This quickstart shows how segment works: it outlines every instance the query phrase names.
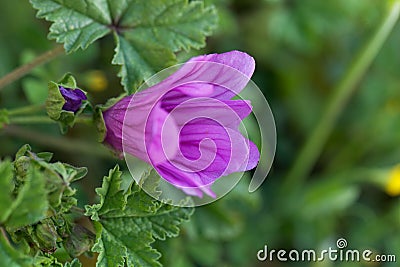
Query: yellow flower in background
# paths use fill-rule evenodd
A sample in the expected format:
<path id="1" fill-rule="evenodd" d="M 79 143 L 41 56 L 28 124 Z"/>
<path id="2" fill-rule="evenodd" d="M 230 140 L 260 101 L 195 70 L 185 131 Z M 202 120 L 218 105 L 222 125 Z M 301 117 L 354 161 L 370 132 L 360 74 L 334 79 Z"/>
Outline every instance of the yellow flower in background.
<path id="1" fill-rule="evenodd" d="M 386 192 L 391 196 L 400 196 L 400 164 L 398 164 L 390 171 L 389 175 L 389 179 L 386 185 Z"/>
<path id="2" fill-rule="evenodd" d="M 106 77 L 104 72 L 99 70 L 93 70 L 86 73 L 85 74 L 85 81 L 89 90 L 92 91 L 96 92 L 103 91 L 107 88 L 108 84 L 108 81 Z"/>

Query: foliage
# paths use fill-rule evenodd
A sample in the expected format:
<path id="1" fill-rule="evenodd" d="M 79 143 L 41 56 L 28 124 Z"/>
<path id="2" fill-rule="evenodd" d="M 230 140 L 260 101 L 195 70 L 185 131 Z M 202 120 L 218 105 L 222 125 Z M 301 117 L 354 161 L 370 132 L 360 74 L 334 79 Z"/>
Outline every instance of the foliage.
<path id="1" fill-rule="evenodd" d="M 207 1 L 165 0 L 138 1 L 128 0 L 33 0 L 29 1 L 0 1 L 3 22 L 0 27 L 0 57 L 0 77 L 18 66 L 29 64 L 38 54 L 55 46 L 46 37 L 64 45 L 67 54 L 34 69 L 25 77 L 0 89 L 0 266 L 96 266 L 174 266 L 255 266 L 263 263 L 257 262 L 256 253 L 265 245 L 272 249 L 325 249 L 333 246 L 339 237 L 345 237 L 352 249 L 370 249 L 379 254 L 395 254 L 399 260 L 400 207 L 398 196 L 390 186 L 398 184 L 398 176 L 394 175 L 399 162 L 400 102 L 398 45 L 400 41 L 400 28 L 396 26 L 372 65 L 359 82 L 350 102 L 342 106 L 341 113 L 313 170 L 298 187 L 284 186 L 286 175 L 295 161 L 301 147 L 309 137 L 351 64 L 386 15 L 386 11 L 395 0 L 339 0 L 331 1 L 309 0 L 298 1 L 284 0 L 211 0 Z M 246 51 L 256 59 L 257 67 L 254 80 L 266 95 L 276 118 L 278 134 L 277 153 L 271 174 L 259 191 L 248 194 L 248 176 L 228 195 L 216 203 L 198 208 L 188 223 L 192 209 L 180 209 L 152 200 L 128 176 L 122 162 L 113 168 L 118 160 L 96 143 L 95 127 L 85 124 L 93 119 L 100 130 L 100 142 L 105 136 L 99 111 L 108 105 L 99 105 L 124 92 L 128 94 L 135 92 L 141 83 L 159 70 L 199 53 L 228 51 L 234 49 Z M 89 104 L 76 114 L 61 115 L 62 102 L 48 104 L 53 121 L 47 117 L 44 104 L 49 92 L 59 100 L 57 86 L 64 83 L 78 86 L 88 92 Z M 312 266 L 361 266 L 359 262 L 317 262 Z M 309 266 L 304 262 L 292 263 L 274 261 L 274 266 Z M 56 79 L 72 71 L 75 77 L 61 82 Z M 379 263 L 375 266 L 397 266 L 394 262 Z M 217 20 L 216 9 L 219 17 L 219 29 L 215 28 Z M 59 123 L 65 134 L 60 136 Z M 33 153 L 45 150 L 53 153 Z"/>
<path id="2" fill-rule="evenodd" d="M 139 2 L 131 0 L 105 1 L 92 1 L 31 0 L 32 5 L 38 10 L 38 16 L 54 22 L 50 28 L 49 38 L 54 39 L 64 44 L 67 53 L 75 51 L 80 48 L 85 49 L 92 43 L 108 34 L 113 33 L 116 44 L 115 53 L 112 63 L 122 66 L 119 74 L 126 91 L 132 93 L 142 81 L 159 71 L 177 62 L 174 53 L 182 49 L 188 50 L 192 47 L 199 48 L 205 45 L 205 36 L 210 34 L 216 22 L 216 13 L 212 7 L 204 8 L 202 3 L 198 1 L 190 2 L 186 0 L 170 0 L 166 1 L 154 0 L 143 2 Z"/>
<path id="3" fill-rule="evenodd" d="M 194 209 L 186 208 L 181 208 L 161 203 L 154 199 L 145 192 L 133 181 L 132 181 L 127 189 L 121 189 L 122 177 L 122 172 L 116 167 L 110 171 L 109 176 L 104 178 L 102 187 L 95 190 L 100 197 L 100 203 L 86 207 L 86 215 L 90 216 L 95 222 L 95 226 L 97 239 L 92 251 L 99 252 L 97 266 L 124 266 L 124 263 L 129 266 L 161 266 L 158 260 L 161 254 L 149 245 L 156 239 L 164 240 L 168 237 L 174 237 L 178 235 L 179 231 L 178 225 L 183 221 L 187 221 Z M 155 175 L 153 170 L 149 175 Z M 149 179 L 148 175 L 145 179 Z"/>
<path id="4" fill-rule="evenodd" d="M 66 242 L 76 234 L 72 230 L 75 222 L 68 215 L 77 204 L 77 200 L 74 196 L 76 191 L 70 184 L 84 177 L 87 172 L 86 168 L 77 168 L 61 162 L 50 163 L 52 153 L 33 153 L 28 145 L 24 145 L 17 153 L 13 162 L 6 160 L 0 162 L 0 171 L 2 179 L 2 194 L 0 223 L 3 231 L 1 253 L 5 256 L 0 258 L 1 265 L 13 264 L 11 266 L 31 266 L 39 262 L 43 263 L 49 260 L 53 262 L 57 262 L 56 258 L 46 257 L 46 254 L 54 252 L 62 242 Z M 90 244 L 93 240 L 93 234 L 88 234 L 87 239 Z M 72 256 L 76 254 L 71 248 L 65 247 Z"/>
<path id="5" fill-rule="evenodd" d="M 168 237 L 178 236 L 180 223 L 189 219 L 194 209 L 188 208 L 181 208 L 158 202 L 141 190 L 139 186 L 132 180 L 128 188 L 121 188 L 122 174 L 118 166 L 111 170 L 109 176 L 104 178 L 102 187 L 96 190 L 101 203 L 86 207 L 86 215 L 92 218 L 97 238 L 95 243 L 95 234 L 81 225 L 75 223 L 71 212 L 78 210 L 77 201 L 75 197 L 76 190 L 72 188 L 70 184 L 84 177 L 87 172 L 86 168 L 77 168 L 67 164 L 58 162 L 50 163 L 52 153 L 33 153 L 27 144 L 17 152 L 15 162 L 7 160 L 0 162 L 0 171 L 3 194 L 1 196 L 0 223 L 3 235 L 1 237 L 0 264 L 6 266 L 49 266 L 57 265 L 62 266 L 52 254 L 61 246 L 73 258 L 92 250 L 99 253 L 97 260 L 97 266 L 124 266 L 124 261 L 129 266 L 160 266 L 158 259 L 161 255 L 149 245 L 157 239 L 164 240 Z M 71 262 L 66 262 L 66 266 L 79 266 L 76 258 Z M 150 175 L 155 176 L 154 171 L 143 176 L 144 180 L 150 179 Z"/>

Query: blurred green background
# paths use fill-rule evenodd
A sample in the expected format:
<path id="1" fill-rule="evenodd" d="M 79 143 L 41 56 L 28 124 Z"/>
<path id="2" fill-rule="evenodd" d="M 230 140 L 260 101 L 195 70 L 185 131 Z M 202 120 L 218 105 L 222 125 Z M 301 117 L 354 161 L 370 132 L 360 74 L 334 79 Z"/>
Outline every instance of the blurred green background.
<path id="1" fill-rule="evenodd" d="M 400 21 L 396 26 L 367 73 L 357 85 L 357 91 L 343 110 L 311 174 L 298 185 L 285 184 L 286 176 L 293 164 L 300 149 L 314 128 L 340 80 L 346 73 L 357 54 L 374 33 L 384 17 L 388 1 L 376 0 L 235 0 L 209 0 L 206 4 L 216 4 L 219 14 L 220 22 L 218 30 L 207 41 L 207 47 L 201 51 L 182 52 L 179 56 L 183 60 L 198 53 L 223 52 L 235 49 L 245 51 L 255 58 L 257 66 L 253 79 L 262 90 L 270 104 L 276 120 L 278 141 L 275 161 L 267 180 L 259 190 L 249 195 L 247 190 L 250 174 L 227 196 L 213 204 L 198 208 L 190 222 L 185 224 L 179 237 L 155 244 L 163 254 L 162 262 L 167 266 L 398 266 L 400 259 L 400 189 L 400 171 L 397 166 L 400 161 Z M 81 88 L 87 90 L 93 103 L 103 103 L 110 97 L 119 95 L 123 91 L 117 76 L 118 67 L 110 65 L 113 54 L 113 40 L 108 36 L 93 44 L 86 50 L 57 58 L 48 64 L 35 69 L 28 75 L 0 91 L 0 108 L 13 108 L 42 103 L 46 97 L 48 80 L 58 80 L 65 72 L 73 72 Z M 77 125 L 66 136 L 62 136 L 56 124 L 8 125 L 0 131 L 0 157 L 12 156 L 22 144 L 30 143 L 35 151 L 50 151 L 55 153 L 55 159 L 75 165 L 88 167 L 90 174 L 78 185 L 81 206 L 93 201 L 94 189 L 100 185 L 102 178 L 118 161 L 94 139 L 95 130 L 89 125 Z M 56 45 L 46 39 L 49 23 L 35 18 L 35 12 L 27 1 L 0 1 L 0 77 Z M 369 249 L 378 254 L 396 254 L 397 263 L 359 262 L 259 262 L 256 253 L 266 245 L 271 249 L 313 249 L 320 251 L 329 247 L 336 248 L 337 238 L 346 238 L 349 249 Z M 86 266 L 90 266 L 90 259 L 85 259 Z"/>

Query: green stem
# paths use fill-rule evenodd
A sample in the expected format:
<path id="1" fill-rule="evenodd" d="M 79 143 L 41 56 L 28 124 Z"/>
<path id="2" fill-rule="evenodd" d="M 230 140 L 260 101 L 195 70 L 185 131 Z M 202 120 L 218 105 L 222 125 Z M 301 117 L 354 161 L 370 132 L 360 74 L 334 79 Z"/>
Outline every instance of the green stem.
<path id="1" fill-rule="evenodd" d="M 358 56 L 355 59 L 349 70 L 334 90 L 330 100 L 319 121 L 314 129 L 309 136 L 305 144 L 302 148 L 284 181 L 283 190 L 291 188 L 297 189 L 303 182 L 312 169 L 322 150 L 339 116 L 342 112 L 352 96 L 358 87 L 357 84 L 367 71 L 373 60 L 377 55 L 394 27 L 400 15 L 400 1 L 396 0 L 391 3 L 390 8 L 385 18 L 380 25 L 375 33 Z"/>
<path id="2" fill-rule="evenodd" d="M 17 80 L 22 77 L 28 73 L 33 69 L 36 67 L 49 61 L 64 53 L 64 49 L 63 47 L 58 45 L 59 46 L 57 46 L 51 50 L 44 53 L 35 58 L 32 62 L 26 64 L 16 69 L 4 76 L 0 79 L 0 90 L 4 88 L 7 85 Z"/>
<path id="3" fill-rule="evenodd" d="M 9 240 L 8 237 L 7 233 L 4 227 L 2 226 L 0 226 L 0 232 L 4 238 L 5 242 L 9 245 L 11 245 Z"/>
<path id="4" fill-rule="evenodd" d="M 76 123 L 88 124 L 89 125 L 93 123 L 93 118 L 90 116 L 79 116 L 81 117 L 76 117 L 75 120 Z"/>
<path id="5" fill-rule="evenodd" d="M 100 145 L 94 141 L 82 140 L 78 140 L 61 136 L 56 136 L 41 132 L 13 125 L 7 125 L 0 133 L 0 134 L 4 134 L 9 136 L 13 139 L 18 138 L 26 142 L 30 142 L 35 143 L 42 146 L 60 150 L 65 151 L 63 152 L 79 155 L 79 154 L 92 156 L 106 158 L 114 158 L 113 156 L 104 146 Z"/>
<path id="6" fill-rule="evenodd" d="M 20 108 L 10 109 L 12 110 L 7 110 L 8 115 L 12 116 L 24 114 L 30 114 L 35 113 L 35 112 L 44 110 L 45 105 L 33 105 L 29 106 L 25 106 Z"/>
<path id="7" fill-rule="evenodd" d="M 46 116 L 22 116 L 20 117 L 10 117 L 9 120 L 9 124 L 52 124 L 57 122 L 53 120 Z M 76 123 L 91 124 L 92 122 L 93 121 L 91 117 L 77 117 L 75 120 Z"/>
<path id="8" fill-rule="evenodd" d="M 56 123 L 55 121 L 46 116 L 25 116 L 23 117 L 10 117 L 9 119 L 9 123 L 12 124 L 38 124 L 36 123 L 51 124 Z"/>

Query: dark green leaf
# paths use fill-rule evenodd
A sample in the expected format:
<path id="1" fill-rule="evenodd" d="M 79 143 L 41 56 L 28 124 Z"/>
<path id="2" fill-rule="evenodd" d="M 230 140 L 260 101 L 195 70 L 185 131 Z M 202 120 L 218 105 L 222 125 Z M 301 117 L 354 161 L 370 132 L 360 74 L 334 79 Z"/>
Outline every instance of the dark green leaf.
<path id="1" fill-rule="evenodd" d="M 43 251 L 50 252 L 54 252 L 57 248 L 57 242 L 60 237 L 59 236 L 57 232 L 57 228 L 53 221 L 49 218 L 43 220 L 37 224 L 35 226 L 31 236 L 32 239 L 40 250 Z"/>
<path id="2" fill-rule="evenodd" d="M 117 167 L 110 171 L 109 176 L 104 178 L 102 187 L 96 191 L 100 197 L 100 203 L 95 205 L 86 207 L 86 214 L 96 221 L 97 242 L 92 250 L 100 253 L 98 259 L 97 266 L 123 266 L 124 262 L 129 266 L 160 266 L 158 259 L 161 254 L 150 246 L 156 239 L 164 240 L 167 237 L 177 236 L 179 232 L 179 224 L 189 219 L 193 209 L 189 208 L 182 208 L 164 204 L 155 200 L 144 192 L 134 181 L 126 191 L 120 188 L 122 182 L 121 173 Z M 147 175 L 155 175 L 151 173 Z"/>
<path id="3" fill-rule="evenodd" d="M 7 160 L 6 161 L 0 162 L 0 191 L 1 189 L 0 198 L 0 223 L 3 223 L 7 218 L 11 212 L 11 205 L 13 202 L 12 193 L 14 189 L 13 174 L 13 167 L 11 162 Z"/>
<path id="4" fill-rule="evenodd" d="M 37 156 L 47 162 L 48 162 L 52 159 L 53 155 L 53 153 L 49 152 L 40 152 L 36 154 Z"/>
<path id="5" fill-rule="evenodd" d="M 46 82 L 42 80 L 40 80 L 36 78 L 25 78 L 22 82 L 22 84 L 23 90 L 28 100 L 31 104 L 35 104 L 40 105 L 44 103 L 47 97 L 47 89 Z"/>
<path id="6" fill-rule="evenodd" d="M 76 80 L 75 79 L 71 73 L 66 73 L 60 80 L 57 84 L 66 88 L 76 88 L 77 86 Z"/>
<path id="7" fill-rule="evenodd" d="M 9 123 L 8 112 L 6 109 L 1 109 L 0 112 L 0 130 L 5 125 Z"/>
<path id="8" fill-rule="evenodd" d="M 61 115 L 62 109 L 66 101 L 65 100 L 61 94 L 57 83 L 53 82 L 49 82 L 48 87 L 48 96 L 46 102 L 46 110 L 49 117 L 54 120 L 59 120 L 59 119 Z"/>
<path id="9" fill-rule="evenodd" d="M 37 16 L 55 22 L 50 28 L 49 38 L 56 39 L 58 43 L 63 43 L 67 53 L 72 52 L 80 48 L 84 49 L 88 47 L 91 43 L 107 34 L 111 30 L 106 26 L 112 23 L 106 0 L 31 0 L 33 7 L 39 10 Z"/>
<path id="10" fill-rule="evenodd" d="M 324 216 L 344 210 L 357 200 L 360 194 L 360 190 L 348 179 L 332 179 L 330 180 L 322 180 L 313 184 L 309 186 L 306 192 L 305 191 L 304 202 L 301 212 L 309 217 L 313 216 L 318 217 Z"/>
<path id="11" fill-rule="evenodd" d="M 41 253 L 34 258 L 34 265 L 32 266 L 49 267 L 63 267 L 63 264 L 59 262 L 58 262 L 57 258 L 53 256 L 50 254 L 46 254 L 44 255 Z"/>
<path id="12" fill-rule="evenodd" d="M 27 174 L 27 179 L 22 187 L 19 192 L 19 193 L 10 208 L 12 210 L 10 216 L 6 219 L 6 224 L 10 227 L 16 228 L 24 226 L 35 223 L 42 219 L 46 216 L 46 212 L 48 208 L 48 204 L 46 191 L 45 186 L 45 179 L 42 173 L 40 173 L 35 167 L 31 166 L 30 167 Z"/>
<path id="13" fill-rule="evenodd" d="M 124 86 L 126 91 L 129 93 L 136 91 L 138 86 L 142 80 L 148 78 L 156 72 L 176 63 L 175 55 L 172 51 L 159 44 L 146 43 L 146 40 L 141 39 L 132 32 L 132 36 L 128 33 L 123 36 L 119 35 L 115 37 L 117 45 L 115 51 L 115 55 L 112 61 L 113 64 L 121 65 L 121 69 L 118 75 L 122 79 L 121 82 Z"/>
<path id="14" fill-rule="evenodd" d="M 25 267 L 32 266 L 32 259 L 22 254 L 18 251 L 12 248 L 8 242 L 2 234 L 0 234 L 0 266 L 15 267 Z"/>
<path id="15" fill-rule="evenodd" d="M 38 16 L 53 22 L 50 31 L 49 38 L 54 38 L 58 42 L 63 43 L 67 52 L 71 52 L 80 48 L 85 49 L 96 40 L 111 32 L 115 34 L 116 46 L 116 53 L 111 63 L 121 65 L 120 75 L 126 91 L 130 93 L 135 91 L 140 83 L 158 71 L 175 63 L 176 59 L 174 53 L 183 49 L 198 48 L 205 46 L 205 37 L 211 33 L 217 22 L 217 16 L 214 7 L 203 8 L 203 3 L 199 1 L 175 0 L 149 0 L 145 2 L 140 2 L 132 0 L 101 1 L 89 0 L 31 0 L 33 7 L 39 10 Z"/>
<path id="16" fill-rule="evenodd" d="M 64 267 L 81 267 L 82 265 L 79 261 L 78 259 L 74 259 L 74 260 L 70 262 L 66 262 L 64 265 Z"/>
<path id="17" fill-rule="evenodd" d="M 120 190 L 120 188 L 122 181 L 121 177 L 122 173 L 117 165 L 112 171 L 111 169 L 108 176 L 104 177 L 102 187 L 96 189 L 96 193 L 100 196 L 100 203 L 96 205 L 98 208 L 97 213 L 101 215 L 101 214 L 105 214 L 113 210 L 120 210 L 125 208 L 127 201 L 123 191 Z"/>
<path id="18" fill-rule="evenodd" d="M 95 237 L 95 235 L 87 229 L 81 225 L 75 224 L 72 228 L 67 238 L 63 240 L 63 243 L 66 250 L 70 255 L 72 257 L 77 257 L 85 252 L 89 251 L 92 247 L 94 243 Z"/>
<path id="19" fill-rule="evenodd" d="M 29 144 L 26 144 L 22 146 L 17 152 L 15 158 L 16 160 L 21 157 L 26 155 L 28 154 L 26 153 L 31 151 L 31 148 Z"/>

